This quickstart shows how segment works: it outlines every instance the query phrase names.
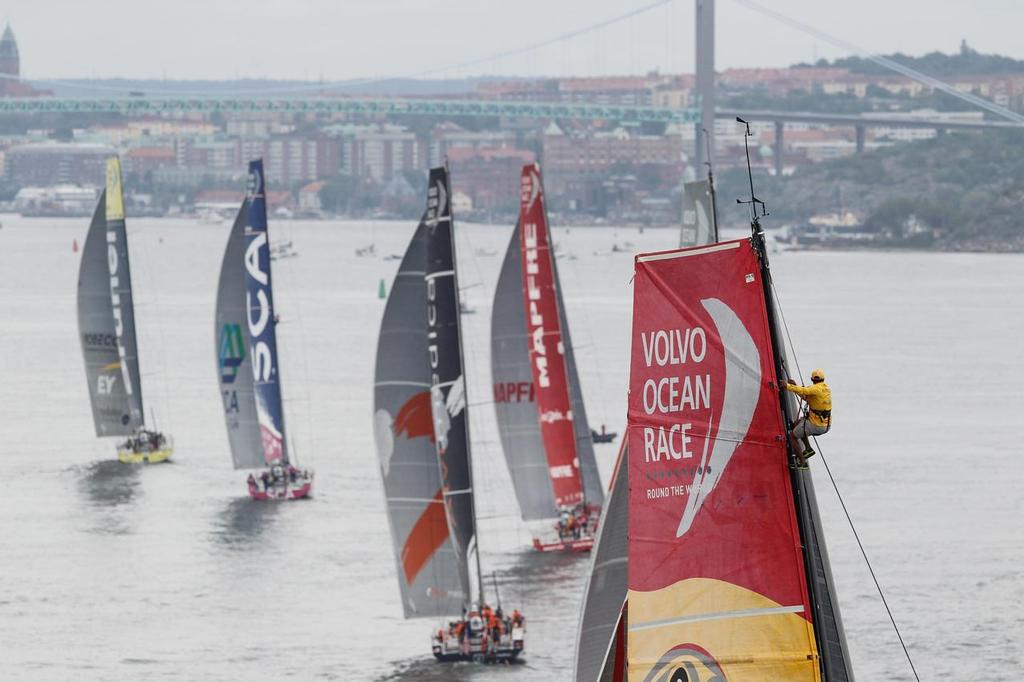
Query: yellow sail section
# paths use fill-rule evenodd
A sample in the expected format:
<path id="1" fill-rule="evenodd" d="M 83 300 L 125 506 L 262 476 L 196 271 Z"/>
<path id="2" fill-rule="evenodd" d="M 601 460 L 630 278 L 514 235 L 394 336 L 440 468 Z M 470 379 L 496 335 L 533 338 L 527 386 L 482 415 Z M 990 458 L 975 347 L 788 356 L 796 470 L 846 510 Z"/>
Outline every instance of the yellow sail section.
<path id="1" fill-rule="evenodd" d="M 694 577 L 652 592 L 629 591 L 628 660 L 628 678 L 630 682 L 666 682 L 676 679 L 674 672 L 684 670 L 688 680 L 742 682 L 821 682 L 819 661 L 812 627 L 802 604 L 790 605 L 778 604 L 760 594 L 723 581 Z"/>
<path id="2" fill-rule="evenodd" d="M 107 160 L 106 171 L 106 220 L 123 220 L 125 216 L 123 198 L 121 168 L 119 158 L 115 156 Z"/>

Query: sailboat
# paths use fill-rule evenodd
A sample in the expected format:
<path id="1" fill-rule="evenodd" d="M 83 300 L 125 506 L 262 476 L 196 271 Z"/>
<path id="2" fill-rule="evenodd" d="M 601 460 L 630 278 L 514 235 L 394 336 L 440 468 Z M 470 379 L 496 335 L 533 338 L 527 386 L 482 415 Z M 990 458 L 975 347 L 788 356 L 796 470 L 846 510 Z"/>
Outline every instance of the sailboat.
<path id="1" fill-rule="evenodd" d="M 405 618 L 436 618 L 441 624 L 432 637 L 432 653 L 439 660 L 511 660 L 524 651 L 525 627 L 518 610 L 509 616 L 498 602 L 493 609 L 486 603 L 478 544 L 466 391 L 448 171 L 441 167 L 430 170 L 427 208 L 406 251 L 387 300 L 377 348 L 374 394 L 374 428 Z"/>
<path id="2" fill-rule="evenodd" d="M 262 159 L 249 162 L 247 194 L 233 224 L 226 246 L 219 279 L 215 317 L 215 339 L 217 354 L 217 372 L 234 469 L 264 469 L 257 475 L 250 473 L 247 480 L 250 497 L 258 500 L 303 498 L 310 494 L 314 478 L 313 470 L 297 468 L 286 438 L 276 335 L 277 318 L 273 298 L 263 166 Z"/>
<path id="3" fill-rule="evenodd" d="M 574 678 L 575 682 L 621 682 L 625 674 L 627 594 L 628 474 L 625 467 L 628 460 L 628 439 L 623 439 L 613 470 L 606 505 L 605 520 L 598 532 L 581 610 L 577 639 Z M 684 184 L 680 237 L 680 247 L 716 244 L 719 235 L 712 165 L 709 161 L 707 179 Z"/>
<path id="4" fill-rule="evenodd" d="M 709 170 L 709 177 L 701 180 L 684 183 L 682 198 L 682 221 L 679 246 L 684 247 L 700 245 L 717 241 L 717 223 L 715 219 L 714 184 Z"/>
<path id="5" fill-rule="evenodd" d="M 523 519 L 532 525 L 534 547 L 541 551 L 585 551 L 591 548 L 604 497 L 594 454 L 592 432 L 588 423 L 557 270 L 551 247 L 540 168 L 536 163 L 524 166 L 521 173 L 520 216 L 509 243 L 496 288 L 492 314 L 491 341 L 491 366 L 495 409 L 503 449 Z"/>
<path id="6" fill-rule="evenodd" d="M 628 580 L 625 657 L 630 680 L 696 679 L 845 681 L 853 678 L 810 472 L 795 467 L 787 432 L 798 415 L 795 401 L 780 388 L 790 376 L 777 320 L 765 240 L 755 214 L 752 237 L 635 257 L 633 330 L 628 417 Z"/>
<path id="7" fill-rule="evenodd" d="M 107 160 L 105 186 L 93 215 L 82 252 L 77 295 L 79 332 L 96 435 L 100 437 L 128 436 L 117 448 L 118 460 L 124 463 L 154 463 L 168 460 L 174 451 L 172 438 L 146 426 L 138 352 L 121 175 L 119 159 L 115 157 Z"/>

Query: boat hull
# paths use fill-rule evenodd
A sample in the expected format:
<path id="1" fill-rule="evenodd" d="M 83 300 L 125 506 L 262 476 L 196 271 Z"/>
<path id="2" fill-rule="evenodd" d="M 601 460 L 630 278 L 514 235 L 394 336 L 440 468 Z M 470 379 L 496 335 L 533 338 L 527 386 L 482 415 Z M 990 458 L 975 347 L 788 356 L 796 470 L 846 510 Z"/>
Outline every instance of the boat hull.
<path id="1" fill-rule="evenodd" d="M 525 632 L 523 627 L 514 627 L 511 632 L 503 635 L 497 641 L 479 636 L 472 637 L 467 640 L 462 640 L 446 632 L 434 636 L 432 642 L 432 651 L 435 658 L 441 662 L 469 661 L 483 663 L 509 662 L 518 658 L 525 648 Z"/>
<path id="2" fill-rule="evenodd" d="M 307 497 L 311 494 L 313 485 L 313 475 L 311 472 L 307 478 L 301 479 L 294 483 L 288 482 L 283 485 L 270 486 L 266 489 L 261 488 L 259 484 L 252 482 L 248 482 L 248 491 L 251 498 L 260 501 L 282 501 L 302 499 Z"/>
<path id="3" fill-rule="evenodd" d="M 127 449 L 118 448 L 118 459 L 121 463 L 130 464 L 154 464 L 168 461 L 171 457 L 173 453 L 173 447 L 166 448 L 145 452 L 137 452 Z"/>
<path id="4" fill-rule="evenodd" d="M 534 549 L 540 552 L 552 552 L 556 551 L 567 552 L 588 552 L 593 548 L 594 540 L 593 536 L 588 536 L 577 539 L 564 541 L 560 540 L 547 543 L 543 542 L 538 538 L 533 538 L 533 545 Z"/>

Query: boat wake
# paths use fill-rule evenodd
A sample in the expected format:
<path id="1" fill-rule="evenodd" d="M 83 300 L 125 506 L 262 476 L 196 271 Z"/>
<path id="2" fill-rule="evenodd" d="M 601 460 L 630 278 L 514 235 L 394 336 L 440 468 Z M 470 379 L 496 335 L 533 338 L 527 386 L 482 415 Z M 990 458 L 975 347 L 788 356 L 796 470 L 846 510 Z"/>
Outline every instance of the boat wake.
<path id="1" fill-rule="evenodd" d="M 217 527 L 213 534 L 218 544 L 230 549 L 244 549 L 262 537 L 263 533 L 273 525 L 279 506 L 265 504 L 248 497 L 239 497 L 229 500 L 218 516 Z"/>
<path id="2" fill-rule="evenodd" d="M 115 460 L 104 460 L 81 466 L 75 466 L 70 469 L 78 476 L 78 485 L 82 494 L 93 507 L 115 507 L 132 503 L 139 491 L 139 468 L 126 466 Z"/>
<path id="3" fill-rule="evenodd" d="M 482 668 L 478 663 L 470 662 L 438 662 L 432 659 L 428 660 L 419 658 L 394 661 L 395 670 L 377 678 L 377 682 L 402 682 L 406 681 L 425 682 L 443 682 L 475 679 L 481 674 Z M 519 666 L 526 665 L 527 661 L 523 659 L 496 662 L 489 665 L 488 670 L 493 666 Z"/>

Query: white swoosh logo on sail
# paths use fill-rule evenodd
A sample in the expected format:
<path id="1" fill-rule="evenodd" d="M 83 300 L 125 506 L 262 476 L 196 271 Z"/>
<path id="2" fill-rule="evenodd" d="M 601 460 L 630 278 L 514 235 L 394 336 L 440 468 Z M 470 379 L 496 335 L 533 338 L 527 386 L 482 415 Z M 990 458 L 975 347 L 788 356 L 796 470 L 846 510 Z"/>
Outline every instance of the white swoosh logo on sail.
<path id="1" fill-rule="evenodd" d="M 760 354 L 750 334 L 734 311 L 718 299 L 710 298 L 700 301 L 712 320 L 722 341 L 725 358 L 725 385 L 723 407 L 718 429 L 709 460 L 703 461 L 694 477 L 693 485 L 676 533 L 677 538 L 685 534 L 690 528 L 704 501 L 714 489 L 728 464 L 739 443 L 745 439 L 760 395 L 761 383 L 761 369 Z"/>
<path id="2" fill-rule="evenodd" d="M 446 204 L 447 200 L 447 196 L 444 183 L 439 181 L 437 184 L 438 201 L 437 212 L 437 218 L 439 219 L 447 217 Z"/>
<path id="3" fill-rule="evenodd" d="M 528 205 L 528 209 L 532 207 L 540 191 L 540 182 L 538 174 L 534 171 L 530 171 L 531 193 Z"/>

